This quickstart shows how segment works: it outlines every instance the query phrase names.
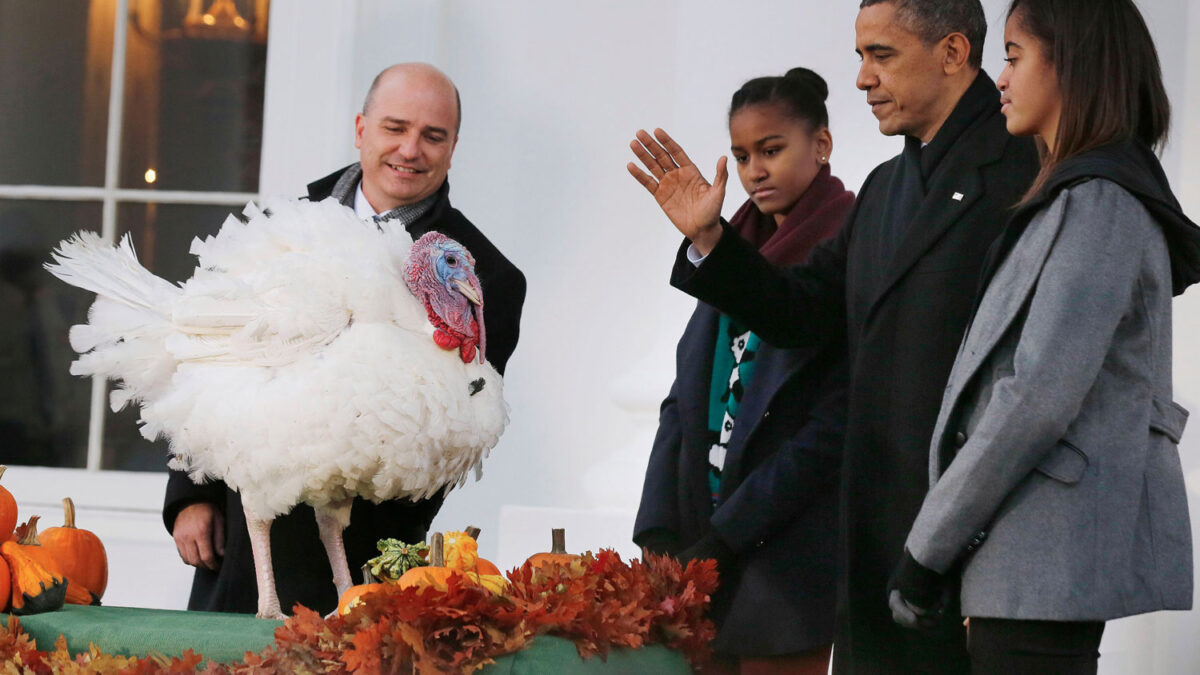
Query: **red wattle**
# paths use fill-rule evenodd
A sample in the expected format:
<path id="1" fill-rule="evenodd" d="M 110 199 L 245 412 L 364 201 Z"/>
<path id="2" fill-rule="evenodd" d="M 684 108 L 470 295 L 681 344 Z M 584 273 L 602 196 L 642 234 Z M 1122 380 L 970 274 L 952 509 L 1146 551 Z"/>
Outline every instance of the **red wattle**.
<path id="1" fill-rule="evenodd" d="M 460 346 L 461 342 L 459 338 L 452 335 L 440 329 L 435 329 L 433 336 L 434 342 L 441 348 L 445 350 L 452 350 Z"/>

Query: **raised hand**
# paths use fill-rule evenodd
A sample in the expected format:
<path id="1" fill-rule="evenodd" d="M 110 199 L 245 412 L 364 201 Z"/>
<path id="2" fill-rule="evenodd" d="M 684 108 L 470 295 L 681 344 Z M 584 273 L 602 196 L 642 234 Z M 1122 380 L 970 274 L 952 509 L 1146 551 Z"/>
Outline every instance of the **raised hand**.
<path id="1" fill-rule="evenodd" d="M 649 175 L 631 162 L 627 166 L 629 173 L 652 194 L 664 212 L 679 231 L 693 242 L 700 255 L 707 255 L 715 245 L 721 234 L 719 220 L 728 174 L 726 166 L 727 158 L 723 156 L 718 160 L 713 184 L 709 183 L 679 145 L 663 129 L 656 129 L 653 137 L 644 130 L 639 130 L 629 147 L 649 171 Z"/>

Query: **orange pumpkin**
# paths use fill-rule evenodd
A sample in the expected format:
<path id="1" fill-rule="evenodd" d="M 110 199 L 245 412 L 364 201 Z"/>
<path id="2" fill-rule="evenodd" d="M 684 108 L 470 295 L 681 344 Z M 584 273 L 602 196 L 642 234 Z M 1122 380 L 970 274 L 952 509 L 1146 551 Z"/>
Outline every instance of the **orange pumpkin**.
<path id="1" fill-rule="evenodd" d="M 444 537 L 442 533 L 436 532 L 430 536 L 429 557 L 430 563 L 426 566 L 415 567 L 405 572 L 396 582 L 402 589 L 414 587 L 422 588 L 431 587 L 442 589 L 446 588 L 447 579 L 459 571 L 445 566 L 444 545 Z"/>
<path id="2" fill-rule="evenodd" d="M 13 531 L 18 521 L 18 512 L 17 505 L 14 498 L 8 490 L 0 485 L 0 542 L 11 540 Z M 6 469 L 5 465 L 0 465 L 0 477 L 1 479 Z"/>
<path id="3" fill-rule="evenodd" d="M 550 552 L 534 554 L 528 558 L 527 562 L 535 569 L 547 564 L 568 564 L 579 559 L 579 555 L 567 554 L 565 546 L 565 528 L 553 528 L 552 533 L 552 546 Z"/>
<path id="4" fill-rule="evenodd" d="M 346 591 L 339 599 L 337 611 L 338 615 L 345 615 L 354 607 L 361 603 L 363 597 L 369 594 L 386 588 L 389 584 L 378 582 L 371 573 L 369 564 L 362 567 L 363 584 L 353 586 Z"/>
<path id="5" fill-rule="evenodd" d="M 0 613 L 8 610 L 11 597 L 11 572 L 8 565 L 3 556 L 0 556 Z"/>
<path id="6" fill-rule="evenodd" d="M 447 566 L 445 556 L 445 538 L 441 532 L 431 534 L 429 550 L 430 554 L 430 564 L 426 566 L 414 567 L 403 574 L 396 583 L 403 589 L 410 588 L 434 588 L 446 591 L 450 577 L 460 576 L 496 594 L 501 594 L 507 589 L 507 579 L 497 574 L 482 574 L 476 571 L 470 571 Z M 461 538 L 465 537 L 465 533 L 453 532 L 457 539 L 454 545 L 460 548 L 464 543 Z M 472 538 L 466 548 L 471 549 L 475 541 Z"/>
<path id="7" fill-rule="evenodd" d="M 67 580 L 53 574 L 44 566 L 26 553 L 23 547 L 15 542 L 10 541 L 0 544 L 0 552 L 9 568 L 12 610 L 14 614 L 21 615 L 53 611 L 61 608 L 65 601 L 67 590 Z"/>
<path id="8" fill-rule="evenodd" d="M 73 584 L 77 582 L 96 595 L 98 599 L 103 596 L 107 585 L 108 573 L 107 556 L 103 545 L 98 537 L 90 531 L 75 527 L 75 506 L 69 497 L 62 500 L 64 511 L 64 526 L 49 528 L 40 535 L 41 546 L 57 561 L 60 570 Z"/>
<path id="9" fill-rule="evenodd" d="M 5 542 L 4 547 L 13 547 L 38 563 L 54 576 L 66 582 L 65 602 L 69 604 L 88 605 L 100 605 L 100 598 L 85 585 L 65 572 L 63 563 L 53 552 L 42 545 L 37 528 L 38 516 L 32 516 L 27 523 L 18 528 L 20 535 L 16 542 Z"/>

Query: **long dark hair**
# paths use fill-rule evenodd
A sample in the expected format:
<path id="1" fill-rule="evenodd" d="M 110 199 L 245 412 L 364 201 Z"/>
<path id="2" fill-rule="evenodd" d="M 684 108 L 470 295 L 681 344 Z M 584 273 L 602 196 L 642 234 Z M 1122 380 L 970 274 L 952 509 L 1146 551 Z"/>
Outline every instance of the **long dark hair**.
<path id="1" fill-rule="evenodd" d="M 1036 40 L 1053 64 L 1062 100 L 1062 109 L 1054 148 L 1041 147 L 1043 155 L 1042 168 L 1023 201 L 1027 201 L 1040 190 L 1061 162 L 1090 149 L 1113 142 L 1136 139 L 1157 150 L 1165 143 L 1169 127 L 1170 107 L 1162 81 L 1160 62 L 1151 36 L 1141 14 L 1132 0 L 1013 0 L 1008 12 L 1009 19 L 1015 16 L 1020 26 Z"/>
<path id="2" fill-rule="evenodd" d="M 822 77 L 810 69 L 799 67 L 790 69 L 784 76 L 760 77 L 747 81 L 732 96 L 729 114 L 730 119 L 739 110 L 747 106 L 757 104 L 772 104 L 781 105 L 790 117 L 810 124 L 812 129 L 828 126 L 828 114 L 825 102 L 828 96 L 828 85 Z"/>

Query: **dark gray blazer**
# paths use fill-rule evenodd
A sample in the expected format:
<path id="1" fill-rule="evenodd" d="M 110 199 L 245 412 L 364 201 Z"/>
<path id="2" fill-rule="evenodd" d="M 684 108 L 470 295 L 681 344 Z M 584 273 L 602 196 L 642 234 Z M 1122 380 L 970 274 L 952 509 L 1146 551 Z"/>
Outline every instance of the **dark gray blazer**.
<path id="1" fill-rule="evenodd" d="M 931 444 L 929 491 L 905 545 L 919 564 L 943 573 L 962 563 L 961 611 L 967 616 L 1051 620 L 1104 620 L 1161 609 L 1189 609 L 1193 600 L 1192 547 L 1185 486 L 1177 448 L 1188 413 L 1172 401 L 1171 317 L 1172 269 L 1163 229 L 1137 197 L 1109 180 L 1094 179 L 1066 188 L 1032 219 L 989 284 L 954 363 Z"/>

